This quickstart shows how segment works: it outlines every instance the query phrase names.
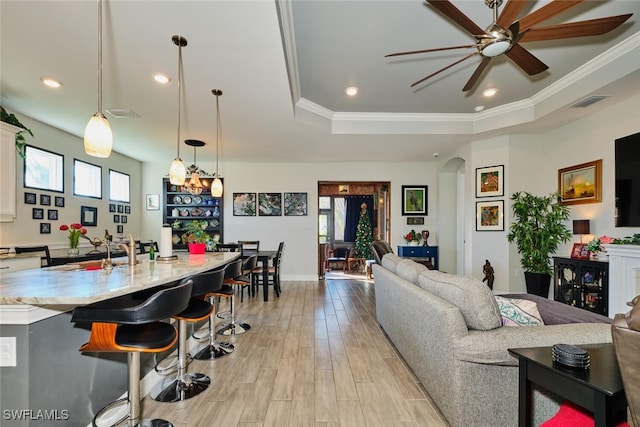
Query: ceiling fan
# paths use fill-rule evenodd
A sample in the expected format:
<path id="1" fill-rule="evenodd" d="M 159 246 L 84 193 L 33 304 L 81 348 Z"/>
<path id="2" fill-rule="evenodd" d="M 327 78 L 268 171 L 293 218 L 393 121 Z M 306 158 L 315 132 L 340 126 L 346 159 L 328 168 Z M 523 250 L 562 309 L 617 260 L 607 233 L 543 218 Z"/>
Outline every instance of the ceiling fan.
<path id="1" fill-rule="evenodd" d="M 484 0 L 485 4 L 493 10 L 493 23 L 483 30 L 458 9 L 448 0 L 425 0 L 433 7 L 467 31 L 476 39 L 476 44 L 391 53 L 384 57 L 391 57 L 465 48 L 475 48 L 474 52 L 451 64 L 411 84 L 413 87 L 438 74 L 476 55 L 482 56 L 482 60 L 462 90 L 467 91 L 471 90 L 493 58 L 504 54 L 529 75 L 535 75 L 547 70 L 549 67 L 520 45 L 520 43 L 537 41 L 552 40 L 598 35 L 602 35 L 616 28 L 626 21 L 633 14 L 628 14 L 535 28 L 533 27 L 586 0 L 553 0 L 544 6 L 517 20 L 518 15 L 528 0 L 508 0 L 502 11 L 498 16 L 498 9 L 504 0 Z"/>

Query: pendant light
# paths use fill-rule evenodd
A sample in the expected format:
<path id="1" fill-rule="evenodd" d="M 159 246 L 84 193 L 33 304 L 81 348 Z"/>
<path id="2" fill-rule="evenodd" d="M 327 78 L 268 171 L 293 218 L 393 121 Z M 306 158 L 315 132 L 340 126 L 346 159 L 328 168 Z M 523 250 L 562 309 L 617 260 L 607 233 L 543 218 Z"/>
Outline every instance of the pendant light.
<path id="1" fill-rule="evenodd" d="M 111 155 L 113 140 L 113 135 L 108 121 L 102 112 L 102 1 L 98 0 L 98 97 L 98 110 L 91 118 L 85 128 L 84 135 L 84 147 L 86 154 L 96 157 L 107 158 Z"/>
<path id="2" fill-rule="evenodd" d="M 191 173 L 191 177 L 188 183 L 185 184 L 186 191 L 193 195 L 200 195 L 203 190 L 203 186 L 199 178 L 199 174 L 198 169 L 196 165 L 196 148 L 205 146 L 205 142 L 200 140 L 189 139 L 185 140 L 185 144 L 194 147 L 194 164 L 188 168 Z"/>
<path id="3" fill-rule="evenodd" d="M 180 136 L 181 114 L 181 101 L 182 95 L 181 91 L 182 77 L 182 47 L 187 46 L 187 39 L 178 35 L 172 35 L 172 42 L 178 46 L 178 109 L 177 132 L 177 155 L 171 165 L 169 173 L 170 179 L 170 183 L 173 185 L 183 185 L 185 181 L 186 170 L 184 164 L 180 158 Z"/>
<path id="4" fill-rule="evenodd" d="M 220 117 L 219 102 L 219 98 L 222 94 L 222 91 L 218 89 L 213 89 L 212 93 L 216 98 L 216 170 L 214 175 L 214 179 L 211 185 L 211 193 L 213 197 L 222 197 L 223 193 L 223 186 L 222 182 L 219 177 L 218 170 L 219 146 L 219 137 L 221 132 L 220 127 Z"/>

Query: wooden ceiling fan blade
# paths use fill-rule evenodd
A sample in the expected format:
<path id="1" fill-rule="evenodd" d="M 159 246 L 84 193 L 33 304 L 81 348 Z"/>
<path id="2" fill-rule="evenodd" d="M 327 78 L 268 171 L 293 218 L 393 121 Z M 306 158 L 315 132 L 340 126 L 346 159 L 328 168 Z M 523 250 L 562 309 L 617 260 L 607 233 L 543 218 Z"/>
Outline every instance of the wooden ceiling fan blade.
<path id="1" fill-rule="evenodd" d="M 466 30 L 473 35 L 476 34 L 484 34 L 485 31 L 476 24 L 448 0 L 427 0 L 428 3 L 442 13 L 447 17 Z"/>
<path id="2" fill-rule="evenodd" d="M 621 15 L 569 23 L 538 28 L 531 28 L 523 34 L 519 41 L 522 42 L 527 42 L 562 39 L 589 36 L 602 35 L 618 27 L 632 16 L 632 14 Z"/>
<path id="3" fill-rule="evenodd" d="M 536 75 L 548 69 L 549 67 L 517 43 L 506 54 L 513 62 L 529 75 Z"/>
<path id="4" fill-rule="evenodd" d="M 464 92 L 471 90 L 483 73 L 491 60 L 492 59 L 488 57 L 484 57 L 483 59 L 465 85 L 462 90 Z"/>
<path id="5" fill-rule="evenodd" d="M 415 54 L 432 52 L 450 50 L 466 48 L 474 48 L 478 45 L 474 44 L 472 45 L 453 46 L 449 47 L 437 48 L 421 50 L 411 51 L 398 52 L 385 55 L 385 57 L 392 57 L 406 55 L 410 55 Z"/>
<path id="6" fill-rule="evenodd" d="M 440 73 L 472 57 L 473 56 L 478 54 L 478 52 L 477 52 L 470 54 L 455 62 L 429 75 L 417 81 L 410 85 L 410 87 L 413 87 L 425 81 L 430 78 L 435 76 Z"/>
<path id="7" fill-rule="evenodd" d="M 504 28 L 509 27 L 517 19 L 519 14 L 524 6 L 528 0 L 508 0 L 505 6 L 502 10 L 496 22 L 496 24 Z"/>
<path id="8" fill-rule="evenodd" d="M 585 1 L 586 0 L 553 0 L 553 1 L 527 15 L 519 20 L 520 24 L 520 31 L 523 32 L 542 22 L 547 20 L 571 8 Z"/>

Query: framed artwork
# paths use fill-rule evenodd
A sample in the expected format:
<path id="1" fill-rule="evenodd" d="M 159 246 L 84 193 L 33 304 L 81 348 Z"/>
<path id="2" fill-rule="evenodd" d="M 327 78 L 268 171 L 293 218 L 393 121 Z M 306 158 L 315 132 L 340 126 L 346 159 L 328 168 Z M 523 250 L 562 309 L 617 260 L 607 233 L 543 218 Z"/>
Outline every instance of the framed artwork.
<path id="1" fill-rule="evenodd" d="M 125 212 L 123 213 L 128 214 L 132 213 L 131 212 L 131 207 L 129 205 L 125 205 Z"/>
<path id="2" fill-rule="evenodd" d="M 124 206 L 119 204 L 118 206 L 117 204 L 117 212 L 120 213 L 124 213 Z"/>
<path id="3" fill-rule="evenodd" d="M 51 197 L 50 195 L 42 194 L 40 196 L 40 205 L 49 206 L 51 205 Z"/>
<path id="4" fill-rule="evenodd" d="M 65 198 L 61 196 L 55 196 L 54 201 L 54 205 L 57 207 L 64 207 L 65 205 Z"/>
<path id="5" fill-rule="evenodd" d="M 402 185 L 402 215 L 428 215 L 428 186 L 408 185 Z"/>
<path id="6" fill-rule="evenodd" d="M 24 203 L 27 204 L 36 204 L 37 202 L 37 197 L 36 193 L 26 192 L 24 194 Z"/>
<path id="7" fill-rule="evenodd" d="M 115 213 L 116 211 L 116 205 L 114 204 L 109 204 L 109 212 L 111 213 Z"/>
<path id="8" fill-rule="evenodd" d="M 51 232 L 51 224 L 49 223 L 40 223 L 40 234 L 50 234 Z"/>
<path id="9" fill-rule="evenodd" d="M 504 231 L 504 200 L 494 200 L 492 201 L 488 201 L 476 202 L 476 231 Z"/>
<path id="10" fill-rule="evenodd" d="M 504 165 L 497 165 L 488 167 L 476 168 L 476 198 L 504 196 Z"/>
<path id="11" fill-rule="evenodd" d="M 407 220 L 407 225 L 424 225 L 424 217 L 408 217 Z"/>
<path id="12" fill-rule="evenodd" d="M 256 206 L 256 193 L 233 193 L 233 216 L 255 216 L 257 211 Z"/>
<path id="13" fill-rule="evenodd" d="M 117 224 L 120 223 L 120 215 L 116 214 L 114 215 L 113 216 L 113 222 Z"/>
<path id="14" fill-rule="evenodd" d="M 48 213 L 47 219 L 50 220 L 58 220 L 58 210 L 56 209 L 48 209 L 47 213 Z"/>
<path id="15" fill-rule="evenodd" d="M 338 193 L 343 194 L 349 194 L 349 185 L 338 185 Z"/>
<path id="16" fill-rule="evenodd" d="M 307 192 L 304 193 L 284 193 L 284 216 L 307 216 Z"/>
<path id="17" fill-rule="evenodd" d="M 95 207 L 81 206 L 81 216 L 80 214 L 81 221 L 81 225 L 86 226 L 97 226 L 97 219 L 98 209 Z"/>
<path id="18" fill-rule="evenodd" d="M 258 193 L 258 212 L 259 216 L 282 216 L 282 193 Z"/>
<path id="19" fill-rule="evenodd" d="M 602 159 L 585 163 L 561 169 L 558 170 L 558 191 L 563 199 L 563 204 L 568 205 L 591 203 L 599 203 L 602 199 Z"/>
<path id="20" fill-rule="evenodd" d="M 588 248 L 588 245 L 583 243 L 574 243 L 571 252 L 571 258 L 578 259 L 589 259 L 590 257 L 590 252 Z"/>
<path id="21" fill-rule="evenodd" d="M 125 223 L 127 223 L 127 216 L 125 215 L 121 215 L 120 218 L 120 222 L 124 224 Z"/>
<path id="22" fill-rule="evenodd" d="M 32 208 L 32 219 L 44 219 L 44 209 L 40 208 Z"/>
<path id="23" fill-rule="evenodd" d="M 160 208 L 160 199 L 158 194 L 146 194 L 146 210 L 159 210 Z"/>

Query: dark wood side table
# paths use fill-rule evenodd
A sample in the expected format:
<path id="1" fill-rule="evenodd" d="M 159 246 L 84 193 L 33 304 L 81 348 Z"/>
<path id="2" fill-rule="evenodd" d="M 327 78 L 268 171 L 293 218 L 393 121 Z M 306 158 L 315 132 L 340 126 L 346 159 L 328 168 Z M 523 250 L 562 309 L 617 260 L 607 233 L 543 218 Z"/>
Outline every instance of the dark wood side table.
<path id="1" fill-rule="evenodd" d="M 587 371 L 565 367 L 552 361 L 552 347 L 542 347 L 509 349 L 510 353 L 519 359 L 519 427 L 527 427 L 532 425 L 532 384 L 536 384 L 592 412 L 594 417 L 595 427 L 614 426 L 621 420 L 626 420 L 627 414 L 627 402 L 614 350 L 613 344 L 591 344 L 579 346 L 590 352 L 591 368 Z"/>

